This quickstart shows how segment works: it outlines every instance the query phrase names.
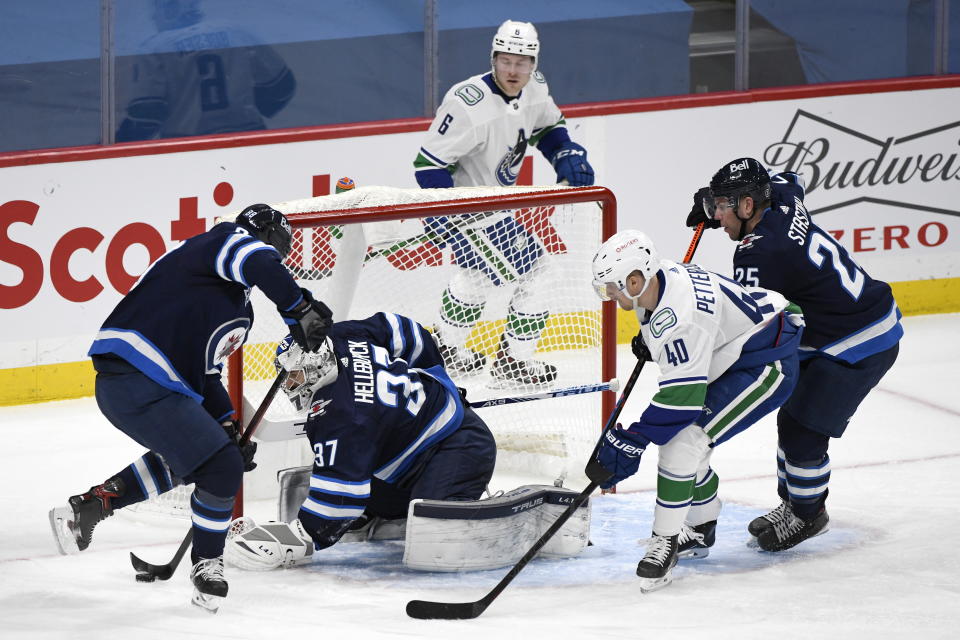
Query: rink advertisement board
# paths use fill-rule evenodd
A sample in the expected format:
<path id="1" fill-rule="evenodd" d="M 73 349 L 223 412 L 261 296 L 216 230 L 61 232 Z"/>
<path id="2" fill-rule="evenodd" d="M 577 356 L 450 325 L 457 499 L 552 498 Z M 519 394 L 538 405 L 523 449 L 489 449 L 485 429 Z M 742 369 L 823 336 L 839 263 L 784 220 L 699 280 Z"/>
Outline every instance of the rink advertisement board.
<path id="1" fill-rule="evenodd" d="M 85 353 L 104 318 L 150 263 L 188 237 L 210 228 L 214 218 L 256 202 L 277 203 L 329 193 L 331 182 L 345 174 L 361 185 L 416 186 L 412 167 L 428 120 L 315 129 L 91 149 L 0 155 L 0 313 L 4 330 L 0 340 L 0 404 L 91 394 L 93 377 Z M 947 81 L 928 89 L 877 91 L 876 86 L 842 95 L 821 95 L 753 92 L 673 105 L 651 101 L 565 108 L 572 138 L 586 147 L 599 182 L 618 196 L 619 228 L 639 227 L 652 236 L 663 256 L 680 259 L 691 238 L 683 223 L 695 193 L 725 161 L 753 155 L 774 170 L 799 172 L 807 182 L 806 206 L 818 224 L 833 234 L 872 276 L 892 282 L 904 313 L 958 311 L 960 264 L 960 126 L 954 110 L 960 99 L 960 81 Z M 730 273 L 733 244 L 721 231 L 707 231 L 695 260 L 711 269 Z M 533 184 L 553 183 L 554 171 L 539 154 L 533 151 Z"/>

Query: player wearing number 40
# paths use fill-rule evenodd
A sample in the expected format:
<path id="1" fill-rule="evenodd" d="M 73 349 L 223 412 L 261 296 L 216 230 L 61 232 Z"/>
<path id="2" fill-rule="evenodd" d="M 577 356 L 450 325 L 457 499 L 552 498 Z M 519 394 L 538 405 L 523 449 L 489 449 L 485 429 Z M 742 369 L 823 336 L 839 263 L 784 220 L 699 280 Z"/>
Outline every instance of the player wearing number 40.
<path id="1" fill-rule="evenodd" d="M 860 403 L 895 362 L 902 334 L 901 315 L 888 284 L 871 278 L 830 234 L 813 223 L 804 206 L 804 188 L 801 176 L 788 172 L 772 175 L 754 158 L 738 158 L 720 167 L 708 186 L 696 193 L 687 226 L 723 227 L 729 237 L 739 243 L 734 255 L 734 276 L 740 283 L 776 290 L 803 309 L 806 323 L 800 350 L 800 374 L 796 389 L 778 413 L 778 489 L 781 505 L 750 523 L 748 529 L 766 551 L 782 551 L 826 530 L 828 518 L 825 506 L 830 476 L 830 460 L 827 452 L 830 438 L 840 438 Z"/>
<path id="2" fill-rule="evenodd" d="M 643 232 L 628 230 L 615 234 L 601 246 L 592 264 L 595 289 L 603 300 L 615 300 L 623 310 L 636 310 L 641 329 L 632 346 L 637 358 L 655 361 L 660 368 L 659 388 L 638 420 L 625 428 L 618 425 L 604 433 L 597 449 L 597 460 L 613 477 L 599 485 L 604 489 L 636 473 L 644 449 L 652 443 L 659 446 L 657 493 L 652 539 L 637 569 L 643 592 L 669 585 L 672 569 L 680 556 L 704 557 L 714 542 L 717 519 L 722 508 L 718 495 L 719 480 L 709 464 L 713 449 L 784 403 L 796 383 L 803 319 L 797 308 L 776 292 L 743 285 L 693 264 L 661 260 L 649 238 Z"/>

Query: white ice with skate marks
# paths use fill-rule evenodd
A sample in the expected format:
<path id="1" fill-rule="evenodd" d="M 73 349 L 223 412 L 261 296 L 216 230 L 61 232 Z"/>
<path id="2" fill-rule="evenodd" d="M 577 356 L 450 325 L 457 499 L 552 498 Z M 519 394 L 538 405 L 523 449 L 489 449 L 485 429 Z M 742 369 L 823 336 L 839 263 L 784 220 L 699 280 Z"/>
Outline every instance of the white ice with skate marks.
<path id="1" fill-rule="evenodd" d="M 648 534 L 651 528 L 654 496 L 648 492 L 593 497 L 591 543 L 580 556 L 570 559 L 539 558 L 529 564 L 511 583 L 511 587 L 548 587 L 619 583 L 626 587 L 637 584 L 636 565 L 643 556 Z M 418 598 L 444 601 L 451 588 L 475 588 L 477 600 L 498 583 L 510 568 L 455 574 L 409 570 L 402 565 L 403 545 L 400 540 L 340 544 L 315 554 L 313 563 L 289 570 L 308 574 L 303 579 L 311 580 L 310 574 L 320 574 L 325 581 L 330 576 L 361 582 L 374 582 L 380 585 L 423 590 Z M 675 584 L 690 576 L 733 573 L 760 570 L 812 556 L 823 557 L 854 547 L 876 534 L 831 521 L 831 530 L 786 552 L 771 553 L 747 546 L 751 538 L 745 524 L 768 510 L 727 503 L 718 522 L 717 540 L 708 557 L 697 559 L 681 559 L 672 572 Z"/>
<path id="2" fill-rule="evenodd" d="M 619 494 L 596 498 L 592 546 L 580 559 L 533 561 L 478 620 L 454 622 L 411 620 L 403 611 L 411 598 L 464 603 L 482 598 L 508 570 L 469 574 L 420 574 L 400 568 L 400 550 L 355 544 L 322 552 L 308 569 L 254 573 L 226 568 L 230 591 L 217 615 L 210 615 L 191 605 L 187 563 L 167 582 L 136 584 L 128 552 L 155 564 L 169 561 L 187 529 L 183 520 L 166 524 L 116 515 L 97 526 L 91 547 L 75 557 L 57 554 L 46 512 L 132 461 L 143 450 L 104 421 L 91 398 L 0 409 L 0 639 L 197 638 L 263 639 L 298 635 L 335 640 L 402 637 L 441 640 L 505 639 L 582 640 L 595 638 L 685 640 L 766 638 L 816 640 L 955 638 L 960 627 L 960 559 L 943 541 L 960 528 L 960 427 L 960 394 L 956 393 L 960 343 L 960 314 L 908 318 L 899 360 L 857 413 L 843 438 L 832 442 L 831 531 L 777 555 L 747 548 L 747 522 L 777 504 L 775 466 L 776 426 L 772 416 L 717 448 L 712 460 L 725 501 L 712 554 L 704 559 L 679 561 L 673 584 L 657 592 L 640 594 L 634 572 L 650 532 L 656 471 L 656 448 L 646 451 L 637 475 L 621 485 Z M 656 367 L 648 365 L 623 413 L 626 422 L 640 413 L 656 387 Z M 551 478 L 515 478 L 496 473 L 492 488 L 497 491 Z M 256 503 L 249 513 L 258 520 L 274 518 L 276 504 Z M 627 346 L 621 348 L 618 378 L 626 380 L 633 365 Z M 579 491 L 584 485 L 572 480 L 566 486 Z"/>

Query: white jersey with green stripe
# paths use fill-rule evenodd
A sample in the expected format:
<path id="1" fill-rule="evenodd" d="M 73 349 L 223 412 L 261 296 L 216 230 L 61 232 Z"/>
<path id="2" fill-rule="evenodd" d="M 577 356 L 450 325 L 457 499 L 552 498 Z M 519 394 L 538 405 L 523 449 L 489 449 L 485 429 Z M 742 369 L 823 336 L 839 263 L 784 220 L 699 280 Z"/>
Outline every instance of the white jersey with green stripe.
<path id="1" fill-rule="evenodd" d="M 657 444 L 664 444 L 676 433 L 695 421 L 702 411 L 708 385 L 733 366 L 741 357 L 744 344 L 788 306 L 788 301 L 778 293 L 757 287 L 743 286 L 735 281 L 692 264 L 682 264 L 664 259 L 656 276 L 659 284 L 659 298 L 654 311 L 637 310 L 643 338 L 660 370 L 659 389 L 638 422 L 631 425 L 630 430 L 642 433 Z"/>
<path id="2" fill-rule="evenodd" d="M 506 97 L 493 82 L 490 72 L 474 76 L 452 87 L 445 96 L 430 127 L 415 164 L 417 170 L 442 168 L 450 171 L 455 186 L 511 186 L 515 184 L 528 145 L 536 145 L 545 133 L 565 123 L 561 112 L 550 95 L 546 79 L 537 71 L 517 98 Z"/>

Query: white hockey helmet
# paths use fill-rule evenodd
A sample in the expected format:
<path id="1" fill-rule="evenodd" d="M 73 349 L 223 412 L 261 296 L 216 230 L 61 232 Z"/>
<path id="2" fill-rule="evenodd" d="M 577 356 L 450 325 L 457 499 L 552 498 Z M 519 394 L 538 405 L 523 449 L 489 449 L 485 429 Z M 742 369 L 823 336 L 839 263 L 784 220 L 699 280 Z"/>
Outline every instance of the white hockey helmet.
<path id="1" fill-rule="evenodd" d="M 315 391 L 330 384 L 336 380 L 338 373 L 336 358 L 328 337 L 316 352 L 306 352 L 288 335 L 277 347 L 274 364 L 278 372 L 284 368 L 288 374 L 283 386 L 284 392 L 299 412 L 309 408 Z"/>
<path id="2" fill-rule="evenodd" d="M 536 70 L 539 58 L 540 45 L 537 31 L 532 23 L 506 20 L 499 27 L 493 39 L 491 55 L 491 68 L 493 68 L 494 58 L 498 52 L 529 56 L 533 57 L 533 66 L 531 73 Z"/>
<path id="3" fill-rule="evenodd" d="M 639 299 L 659 269 L 660 259 L 651 239 L 643 232 L 636 230 L 624 230 L 612 236 L 599 248 L 592 261 L 593 277 L 593 284 L 597 294 L 603 300 L 612 300 L 606 286 L 610 284 L 633 300 L 635 309 Z M 635 271 L 639 271 L 645 280 L 642 290 L 634 297 L 626 293 L 627 277 Z"/>

